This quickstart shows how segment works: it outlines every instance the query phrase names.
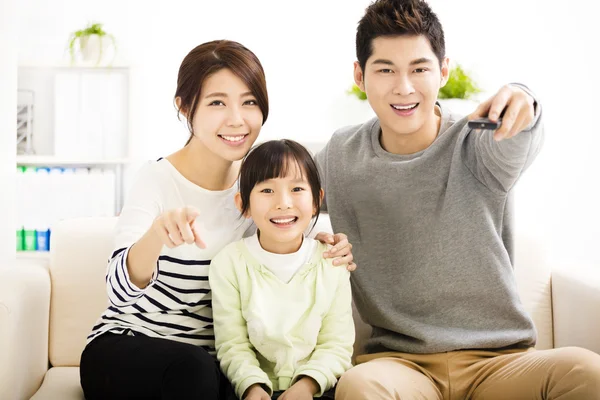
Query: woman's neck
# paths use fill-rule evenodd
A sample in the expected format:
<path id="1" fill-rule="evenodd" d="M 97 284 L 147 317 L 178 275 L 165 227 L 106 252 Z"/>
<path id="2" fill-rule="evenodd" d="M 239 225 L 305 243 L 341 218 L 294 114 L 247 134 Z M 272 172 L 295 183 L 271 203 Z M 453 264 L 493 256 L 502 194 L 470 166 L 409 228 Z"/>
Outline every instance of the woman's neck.
<path id="1" fill-rule="evenodd" d="M 213 153 L 202 144 L 192 142 L 180 150 L 167 157 L 173 166 L 187 179 L 193 183 L 207 190 L 217 191 L 229 189 L 236 181 L 239 173 L 240 161 L 233 162 L 222 158 Z"/>

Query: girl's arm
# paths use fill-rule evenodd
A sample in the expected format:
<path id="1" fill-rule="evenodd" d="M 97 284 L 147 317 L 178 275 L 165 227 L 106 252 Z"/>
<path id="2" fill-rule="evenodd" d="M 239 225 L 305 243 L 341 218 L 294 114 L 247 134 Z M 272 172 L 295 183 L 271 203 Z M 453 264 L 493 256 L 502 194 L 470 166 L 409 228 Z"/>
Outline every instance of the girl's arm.
<path id="1" fill-rule="evenodd" d="M 348 271 L 337 267 L 339 279 L 336 292 L 333 298 L 332 304 L 328 312 L 323 319 L 316 346 L 308 362 L 297 369 L 292 382 L 296 382 L 304 376 L 308 376 L 316 381 L 321 389 L 315 396 L 320 396 L 335 385 L 338 377 L 352 367 L 351 360 L 355 335 L 355 330 L 352 313 L 352 297 Z"/>
<path id="2" fill-rule="evenodd" d="M 261 384 L 271 397 L 273 392 L 270 380 L 265 372 L 261 369 L 253 347 L 249 340 L 246 322 L 242 314 L 242 306 L 238 279 L 235 270 L 235 261 L 241 258 L 235 256 L 235 244 L 231 244 L 221 251 L 211 262 L 209 273 L 209 281 L 211 285 L 215 340 L 217 355 L 221 369 L 234 387 L 237 396 L 242 399 L 244 394 L 252 385 Z"/>

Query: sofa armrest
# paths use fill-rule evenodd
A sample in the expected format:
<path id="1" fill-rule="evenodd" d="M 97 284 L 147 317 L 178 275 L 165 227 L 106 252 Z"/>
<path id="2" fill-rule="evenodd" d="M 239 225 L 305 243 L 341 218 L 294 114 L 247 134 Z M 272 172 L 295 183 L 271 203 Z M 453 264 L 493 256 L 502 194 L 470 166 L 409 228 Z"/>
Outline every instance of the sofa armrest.
<path id="1" fill-rule="evenodd" d="M 23 264 L 18 266 L 0 267 L 0 399 L 13 400 L 29 399 L 37 391 L 41 384 L 48 368 L 48 341 L 50 294 L 51 285 L 48 267 L 44 265 L 34 264 Z"/>
<path id="2" fill-rule="evenodd" d="M 571 264 L 553 268 L 552 275 L 552 292 L 554 335 L 554 347 L 576 346 L 581 347 L 600 353 L 600 312 L 600 265 L 577 265 Z"/>

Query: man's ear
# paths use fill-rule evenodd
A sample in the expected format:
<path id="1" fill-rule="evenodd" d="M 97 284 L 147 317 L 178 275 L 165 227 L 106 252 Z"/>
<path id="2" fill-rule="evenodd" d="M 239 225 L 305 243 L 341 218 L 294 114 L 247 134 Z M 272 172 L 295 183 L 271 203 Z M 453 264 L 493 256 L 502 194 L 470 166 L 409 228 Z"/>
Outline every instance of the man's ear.
<path id="1" fill-rule="evenodd" d="M 175 104 L 177 109 L 180 113 L 182 115 L 187 119 L 187 112 L 186 110 L 181 108 L 181 96 L 180 98 L 179 96 L 175 98 Z"/>
<path id="2" fill-rule="evenodd" d="M 358 61 L 354 61 L 354 79 L 357 86 L 364 92 L 365 92 L 364 79 L 364 74 L 360 65 Z"/>
<path id="3" fill-rule="evenodd" d="M 446 86 L 444 85 L 448 82 L 450 70 L 449 66 L 450 62 L 450 61 L 448 57 L 444 57 L 441 64 L 441 83 L 440 88 Z"/>
<path id="4" fill-rule="evenodd" d="M 241 214 L 242 211 L 242 200 L 241 193 L 239 192 L 237 192 L 234 197 L 234 202 L 236 207 Z M 242 215 L 246 218 L 250 218 L 250 210 L 248 210 Z"/>

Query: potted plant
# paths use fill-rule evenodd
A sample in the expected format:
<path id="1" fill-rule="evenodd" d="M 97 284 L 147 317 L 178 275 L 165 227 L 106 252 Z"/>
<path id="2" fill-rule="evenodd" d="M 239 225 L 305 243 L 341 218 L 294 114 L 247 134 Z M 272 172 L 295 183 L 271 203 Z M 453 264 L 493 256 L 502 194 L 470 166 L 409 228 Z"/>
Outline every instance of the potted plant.
<path id="1" fill-rule="evenodd" d="M 71 63 L 74 64 L 76 60 L 76 52 L 77 48 L 83 62 L 99 65 L 106 55 L 108 49 L 112 45 L 114 52 L 116 52 L 116 43 L 113 35 L 107 33 L 102 27 L 102 23 L 91 23 L 83 29 L 72 32 L 69 39 L 69 51 L 71 59 Z"/>
<path id="2" fill-rule="evenodd" d="M 447 83 L 438 91 L 438 100 L 440 104 L 458 113 L 465 115 L 469 114 L 476 109 L 478 102 L 474 100 L 474 96 L 482 91 L 465 70 L 457 63 L 450 71 Z"/>

